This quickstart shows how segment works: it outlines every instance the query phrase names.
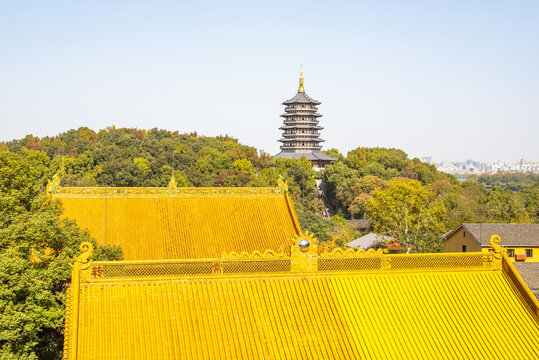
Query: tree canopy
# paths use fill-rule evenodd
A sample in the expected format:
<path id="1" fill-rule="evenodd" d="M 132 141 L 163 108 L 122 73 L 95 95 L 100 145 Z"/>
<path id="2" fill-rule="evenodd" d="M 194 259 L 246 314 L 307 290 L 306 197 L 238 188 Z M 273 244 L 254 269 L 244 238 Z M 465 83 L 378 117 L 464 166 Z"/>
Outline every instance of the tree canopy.
<path id="1" fill-rule="evenodd" d="M 59 203 L 47 200 L 43 191 L 43 181 L 49 163 L 47 156 L 33 151 L 25 151 L 25 156 L 0 150 L 0 314 L 0 359 L 57 359 L 61 357 L 63 337 L 64 310 L 66 297 L 65 292 L 71 276 L 71 267 L 73 256 L 79 254 L 78 245 L 84 241 L 91 241 L 95 247 L 95 242 L 85 233 L 80 231 L 74 223 L 60 218 L 61 208 Z M 121 249 L 114 247 L 106 249 L 97 246 L 95 258 L 121 259 Z"/>
<path id="2" fill-rule="evenodd" d="M 376 189 L 372 192 L 372 196 L 365 204 L 368 217 L 373 220 L 373 228 L 377 233 L 390 236 L 399 240 L 406 246 L 422 252 L 435 252 L 440 251 L 439 233 L 445 230 L 443 222 L 447 210 L 442 200 L 436 197 L 435 193 L 416 180 L 397 178 L 389 181 L 385 187 Z"/>

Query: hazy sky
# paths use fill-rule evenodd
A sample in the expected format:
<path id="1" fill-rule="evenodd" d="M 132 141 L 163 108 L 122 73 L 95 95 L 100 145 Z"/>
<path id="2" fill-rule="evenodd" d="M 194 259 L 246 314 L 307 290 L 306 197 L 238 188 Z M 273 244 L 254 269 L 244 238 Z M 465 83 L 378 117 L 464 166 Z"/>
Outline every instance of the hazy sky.
<path id="1" fill-rule="evenodd" d="M 264 1 L 76 1 L 0 1 L 0 140 L 9 140 L 30 134 L 45 136 L 84 126 L 97 130 L 114 124 L 118 127 L 159 128 L 210 135 L 228 134 L 275 155 L 279 149 L 282 102 L 296 94 L 300 64 L 304 65 L 306 93 L 321 102 L 324 148 L 336 147 L 344 153 L 358 146 L 400 147 L 411 156 L 433 156 L 435 160 L 539 160 L 539 1 Z"/>

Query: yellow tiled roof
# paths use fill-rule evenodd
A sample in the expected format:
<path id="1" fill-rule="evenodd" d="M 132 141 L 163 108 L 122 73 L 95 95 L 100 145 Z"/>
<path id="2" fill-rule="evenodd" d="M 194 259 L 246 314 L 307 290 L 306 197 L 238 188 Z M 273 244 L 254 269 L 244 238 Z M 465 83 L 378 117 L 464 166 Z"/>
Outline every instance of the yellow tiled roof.
<path id="1" fill-rule="evenodd" d="M 325 252 L 301 249 L 294 245 L 290 254 L 269 252 L 265 254 L 239 255 L 204 261 L 105 262 L 75 265 L 66 329 L 66 358 L 77 359 L 410 359 L 530 359 L 539 357 L 539 303 L 531 295 L 505 254 L 466 253 L 462 254 L 392 255 L 353 250 Z"/>
<path id="2" fill-rule="evenodd" d="M 135 260 L 197 258 L 211 258 L 220 257 L 222 252 L 263 250 L 269 248 L 278 248 L 301 232 L 295 211 L 287 193 L 279 188 L 96 188 L 67 188 L 57 187 L 52 194 L 52 198 L 61 200 L 64 208 L 64 216 L 75 221 L 101 244 L 120 245 L 124 253 L 124 260 Z"/>

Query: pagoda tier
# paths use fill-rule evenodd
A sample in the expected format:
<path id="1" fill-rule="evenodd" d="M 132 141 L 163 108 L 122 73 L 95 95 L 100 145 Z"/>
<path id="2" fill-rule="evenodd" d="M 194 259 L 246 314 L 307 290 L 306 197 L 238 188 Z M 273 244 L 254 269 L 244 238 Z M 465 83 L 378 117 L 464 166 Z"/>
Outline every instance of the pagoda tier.
<path id="1" fill-rule="evenodd" d="M 324 141 L 322 139 L 318 138 L 318 135 L 310 134 L 300 134 L 302 135 L 294 134 L 283 134 L 283 138 L 280 140 L 287 141 L 297 140 L 301 141 L 320 142 Z"/>
<path id="2" fill-rule="evenodd" d="M 319 121 L 315 119 L 307 120 L 290 119 L 283 121 L 283 125 L 286 126 L 310 126 L 308 127 L 314 126 L 318 126 L 319 122 Z"/>
<path id="3" fill-rule="evenodd" d="M 313 165 L 319 167 L 324 167 L 335 160 L 320 151 L 322 148 L 321 143 L 325 141 L 320 138 L 320 131 L 324 128 L 318 125 L 319 119 L 322 115 L 318 113 L 317 105 L 322 103 L 313 99 L 306 94 L 303 85 L 303 72 L 300 75 L 300 85 L 298 90 L 298 94 L 291 99 L 284 102 L 285 108 L 285 113 L 280 116 L 284 118 L 283 124 L 280 128 L 283 132 L 283 137 L 277 141 L 283 143 L 280 147 L 282 151 L 275 157 L 280 158 L 295 158 L 299 159 L 305 157 L 312 161 Z"/>
<path id="4" fill-rule="evenodd" d="M 294 117 L 306 117 L 304 116 L 313 117 L 322 117 L 323 115 L 317 113 L 305 112 L 298 112 L 294 113 L 290 112 L 292 113 L 285 113 L 280 116 L 283 117 L 287 118 Z"/>
<path id="5" fill-rule="evenodd" d="M 286 125 L 282 126 L 278 129 L 283 130 L 284 130 L 296 128 L 303 129 L 301 128 L 310 129 L 315 129 L 320 130 L 324 129 L 323 127 L 314 125 L 301 125 L 297 124 L 299 125 Z"/>

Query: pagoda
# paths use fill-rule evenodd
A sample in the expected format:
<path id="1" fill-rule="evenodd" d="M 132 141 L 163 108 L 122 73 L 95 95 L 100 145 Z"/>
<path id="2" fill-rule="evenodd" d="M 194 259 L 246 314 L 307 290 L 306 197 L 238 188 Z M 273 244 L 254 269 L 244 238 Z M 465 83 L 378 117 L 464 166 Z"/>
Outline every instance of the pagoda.
<path id="1" fill-rule="evenodd" d="M 280 130 L 283 130 L 283 137 L 278 141 L 282 143 L 280 147 L 282 151 L 274 157 L 279 158 L 289 158 L 300 159 L 304 157 L 311 161 L 312 165 L 317 168 L 323 168 L 335 159 L 323 153 L 321 144 L 324 140 L 320 138 L 320 131 L 324 128 L 320 126 L 318 118 L 322 116 L 318 111 L 317 106 L 322 103 L 313 99 L 305 93 L 304 85 L 303 72 L 300 73 L 298 93 L 291 99 L 284 102 L 285 107 L 285 113 L 280 116 L 284 118 L 284 123 Z"/>

